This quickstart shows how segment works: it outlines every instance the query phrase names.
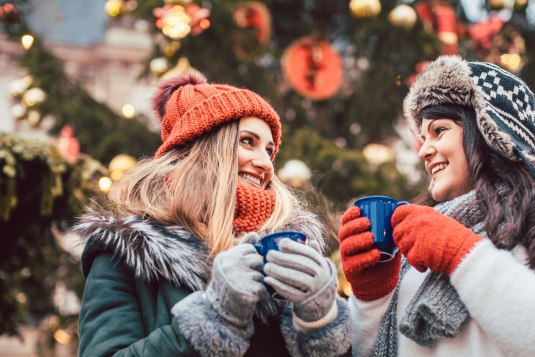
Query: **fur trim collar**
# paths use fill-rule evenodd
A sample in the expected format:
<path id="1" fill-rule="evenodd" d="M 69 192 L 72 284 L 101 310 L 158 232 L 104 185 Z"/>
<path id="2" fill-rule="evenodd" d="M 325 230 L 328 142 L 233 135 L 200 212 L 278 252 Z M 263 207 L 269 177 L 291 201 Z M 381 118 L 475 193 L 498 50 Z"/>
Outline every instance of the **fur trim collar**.
<path id="1" fill-rule="evenodd" d="M 109 212 L 92 210 L 81 216 L 78 222 L 73 228 L 73 232 L 81 236 L 85 247 L 82 257 L 82 269 L 85 276 L 89 273 L 93 261 L 101 252 L 109 252 L 133 271 L 136 276 L 150 282 L 164 279 L 178 286 L 185 286 L 194 291 L 203 290 L 209 280 L 211 269 L 211 263 L 208 258 L 208 250 L 203 242 L 184 229 L 178 226 L 164 226 L 153 221 L 141 219 L 135 216 L 117 216 Z M 323 238 L 323 227 L 315 214 L 305 211 L 299 211 L 294 214 L 292 223 L 284 226 L 280 230 L 296 230 L 305 233 L 310 240 L 317 242 L 321 249 L 325 250 L 325 242 Z M 273 307 L 267 309 L 273 310 Z"/>
<path id="2" fill-rule="evenodd" d="M 203 290 L 209 277 L 208 250 L 202 242 L 187 231 L 179 227 L 165 227 L 152 221 L 142 220 L 135 216 L 118 217 L 110 213 L 91 211 L 81 217 L 78 223 L 73 227 L 73 231 L 81 236 L 86 245 L 82 257 L 82 269 L 85 276 L 89 273 L 93 261 L 97 255 L 103 252 L 109 252 L 135 272 L 135 275 L 149 282 L 158 280 L 162 278 L 173 283 L 178 286 L 185 286 L 194 291 Z"/>

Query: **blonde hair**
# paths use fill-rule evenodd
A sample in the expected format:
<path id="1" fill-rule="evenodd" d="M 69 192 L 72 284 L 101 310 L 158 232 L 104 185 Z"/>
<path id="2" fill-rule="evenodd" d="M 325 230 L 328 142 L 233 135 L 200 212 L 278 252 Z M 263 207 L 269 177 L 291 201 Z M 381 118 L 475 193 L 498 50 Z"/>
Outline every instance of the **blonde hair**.
<path id="1" fill-rule="evenodd" d="M 115 206 L 117 211 L 122 214 L 131 214 L 150 219 L 165 225 L 179 225 L 190 231 L 206 243 L 212 256 L 235 245 L 238 238 L 233 235 L 233 224 L 236 201 L 236 193 L 238 182 L 238 163 L 237 154 L 239 121 L 237 120 L 219 127 L 189 145 L 171 150 L 158 158 L 146 158 L 140 161 L 137 166 L 114 185 L 107 196 Z M 260 233 L 271 232 L 290 224 L 296 211 L 301 211 L 303 206 L 301 200 L 288 189 L 274 174 L 266 189 L 275 191 L 276 201 L 274 212 L 259 230 Z"/>

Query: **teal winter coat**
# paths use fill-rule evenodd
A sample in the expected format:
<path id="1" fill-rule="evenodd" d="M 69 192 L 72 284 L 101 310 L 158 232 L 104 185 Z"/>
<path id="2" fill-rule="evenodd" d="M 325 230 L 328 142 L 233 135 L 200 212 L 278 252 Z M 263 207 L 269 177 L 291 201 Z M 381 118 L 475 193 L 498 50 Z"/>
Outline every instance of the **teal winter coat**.
<path id="1" fill-rule="evenodd" d="M 79 321 L 79 357 L 92 356 L 233 356 L 241 355 L 252 356 L 337 356 L 349 353 L 351 326 L 347 305 L 341 299 L 337 302 L 338 314 L 335 320 L 323 328 L 309 331 L 297 331 L 292 324 L 292 307 L 290 302 L 276 302 L 271 299 L 259 302 L 254 318 L 254 333 L 250 336 L 223 323 L 208 303 L 194 305 L 186 310 L 189 316 L 173 315 L 172 310 L 175 305 L 184 304 L 192 293 L 203 291 L 207 284 L 211 269 L 206 246 L 190 233 L 179 227 L 168 227 L 132 216 L 118 217 L 106 212 L 85 214 L 74 229 L 86 242 L 82 258 L 82 269 L 86 282 Z"/>

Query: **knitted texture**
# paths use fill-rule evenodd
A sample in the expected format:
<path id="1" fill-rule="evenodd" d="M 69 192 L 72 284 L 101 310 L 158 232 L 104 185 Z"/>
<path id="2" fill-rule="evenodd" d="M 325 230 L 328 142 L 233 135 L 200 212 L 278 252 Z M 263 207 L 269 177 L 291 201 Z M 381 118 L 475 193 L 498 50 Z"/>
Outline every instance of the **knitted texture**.
<path id="1" fill-rule="evenodd" d="M 186 74 L 166 81 L 161 84 L 158 91 L 154 96 L 152 104 L 154 110 L 161 121 L 161 136 L 163 142 L 154 155 L 157 159 L 172 148 L 186 144 L 221 125 L 240 118 L 250 116 L 256 116 L 266 121 L 270 125 L 275 146 L 275 155 L 278 150 L 281 140 L 281 127 L 279 117 L 273 108 L 262 98 L 257 94 L 249 90 L 224 84 L 207 83 L 205 77 L 200 74 Z"/>
<path id="2" fill-rule="evenodd" d="M 245 185 L 238 185 L 236 196 L 236 200 L 235 217 L 233 222 L 234 232 L 249 232 L 258 230 L 271 216 L 273 214 L 275 206 L 275 194 L 273 191 L 261 189 Z"/>
<path id="3" fill-rule="evenodd" d="M 424 273 L 428 268 L 432 271 L 450 275 L 477 242 L 481 241 L 483 238 L 473 232 L 454 219 L 437 212 L 431 207 L 415 205 L 404 205 L 397 208 L 392 217 L 393 234 L 395 243 L 413 267 Z"/>
<path id="4" fill-rule="evenodd" d="M 458 335 L 469 318 L 469 313 L 455 289 L 451 284 L 448 277 L 441 273 L 431 272 L 427 276 L 408 305 L 399 323 L 399 331 L 407 337 L 422 346 L 432 347 L 440 338 L 453 338 Z M 433 208 L 438 212 L 454 219 L 484 238 L 489 238 L 483 229 L 483 220 L 485 212 L 477 201 L 475 190 L 449 201 L 439 203 Z M 398 332 L 397 315 L 397 302 L 400 283 L 393 295 L 388 309 L 383 318 L 378 337 L 374 357 L 397 356 L 397 336 Z M 405 258 L 402 263 L 399 281 L 403 280 L 404 273 L 410 266 Z M 496 193 L 501 196 L 499 187 Z"/>
<path id="5" fill-rule="evenodd" d="M 370 301 L 378 299 L 387 295 L 396 287 L 399 277 L 401 254 L 396 254 L 393 260 L 386 262 L 379 263 L 380 253 L 378 249 L 372 247 L 373 243 L 373 236 L 370 230 L 370 221 L 364 217 L 360 217 L 360 209 L 357 207 L 351 207 L 346 211 L 342 217 L 342 226 L 339 232 L 338 236 L 340 243 L 340 250 L 342 266 L 345 275 L 352 288 L 353 294 L 359 299 L 365 301 Z"/>
<path id="6" fill-rule="evenodd" d="M 493 64 L 482 62 L 467 62 L 456 56 L 441 56 L 422 72 L 417 77 L 404 101 L 404 114 L 414 132 L 418 134 L 422 119 L 418 114 L 426 107 L 439 104 L 456 104 L 470 107 L 474 109 L 479 130 L 490 147 L 509 160 L 516 161 L 522 160 L 534 178 L 535 176 L 535 98 L 532 92 L 524 82 L 512 74 Z"/>

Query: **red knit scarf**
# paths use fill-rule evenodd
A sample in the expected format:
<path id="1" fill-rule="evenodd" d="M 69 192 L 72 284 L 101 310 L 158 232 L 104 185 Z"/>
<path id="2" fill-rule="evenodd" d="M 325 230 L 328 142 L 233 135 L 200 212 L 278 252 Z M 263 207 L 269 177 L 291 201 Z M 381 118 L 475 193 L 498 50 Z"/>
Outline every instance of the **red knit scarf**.
<path id="1" fill-rule="evenodd" d="M 258 230 L 270 217 L 273 214 L 275 206 L 275 192 L 268 190 L 260 189 L 246 185 L 238 185 L 237 190 L 235 216 L 233 223 L 234 232 L 249 232 Z"/>

